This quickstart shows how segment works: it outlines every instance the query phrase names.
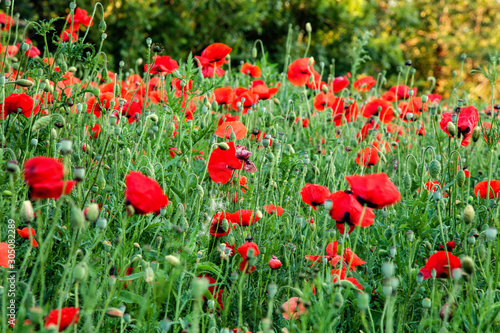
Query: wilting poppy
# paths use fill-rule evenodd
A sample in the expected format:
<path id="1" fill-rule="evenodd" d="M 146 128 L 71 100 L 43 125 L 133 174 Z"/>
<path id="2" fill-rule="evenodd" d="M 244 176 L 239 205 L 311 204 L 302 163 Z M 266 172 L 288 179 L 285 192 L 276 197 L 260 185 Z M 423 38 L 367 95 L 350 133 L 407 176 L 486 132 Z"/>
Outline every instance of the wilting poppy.
<path id="1" fill-rule="evenodd" d="M 153 212 L 157 212 L 169 203 L 168 197 L 164 194 L 162 189 L 156 181 L 146 176 L 139 172 L 131 171 L 126 177 L 126 190 L 125 194 L 126 198 L 126 204 L 132 206 L 136 214 L 144 215 Z"/>
<path id="2" fill-rule="evenodd" d="M 342 191 L 338 191 L 327 197 L 334 203 L 329 213 L 332 219 L 336 221 L 337 227 L 342 234 L 344 234 L 346 223 L 349 227 L 349 233 L 353 231 L 355 226 L 364 227 L 371 226 L 374 222 L 374 214 L 371 208 L 362 206 L 353 194 Z"/>
<path id="3" fill-rule="evenodd" d="M 355 160 L 357 164 L 363 167 L 367 167 L 375 165 L 379 160 L 377 149 L 373 147 L 366 147 L 358 152 L 357 156 Z"/>
<path id="4" fill-rule="evenodd" d="M 337 77 L 332 81 L 331 85 L 331 89 L 333 93 L 336 93 L 348 87 L 350 82 L 346 74 L 342 77 Z"/>
<path id="5" fill-rule="evenodd" d="M 487 197 L 487 191 L 488 181 L 486 180 L 478 183 L 474 188 L 474 192 L 475 196 L 479 196 L 483 199 Z M 489 197 L 490 198 L 498 197 L 498 193 L 500 192 L 500 181 L 498 180 L 491 180 L 490 182 Z"/>
<path id="6" fill-rule="evenodd" d="M 226 184 L 230 180 L 234 170 L 241 169 L 243 166 L 243 162 L 236 157 L 236 148 L 234 142 L 228 142 L 229 150 L 223 150 L 220 148 L 215 149 L 211 154 L 209 160 L 208 165 L 208 169 L 209 175 L 212 180 L 217 183 Z"/>
<path id="7" fill-rule="evenodd" d="M 237 224 L 241 226 L 249 226 L 253 224 L 259 220 L 260 218 L 255 214 L 253 210 L 241 209 L 231 214 L 227 214 L 227 219 L 231 221 L 233 223 Z"/>
<path id="8" fill-rule="evenodd" d="M 362 204 L 366 204 L 370 208 L 380 209 L 398 202 L 401 198 L 400 192 L 394 184 L 385 173 L 377 173 L 379 174 L 362 175 L 364 176 L 359 175 L 347 176 L 346 179 L 350 185 L 352 193 L 356 196 L 357 200 Z"/>
<path id="9" fill-rule="evenodd" d="M 229 213 L 221 212 L 217 212 L 212 219 L 210 226 L 210 230 L 209 231 L 212 236 L 217 238 L 222 237 L 230 233 L 231 229 L 231 226 L 230 226 L 228 221 L 227 221 Z M 226 219 L 226 222 L 224 222 L 224 219 Z"/>
<path id="10" fill-rule="evenodd" d="M 246 75 L 248 75 L 254 78 L 257 78 L 261 76 L 261 70 L 257 65 L 253 65 L 249 63 L 245 62 L 242 66 L 240 72 Z"/>
<path id="11" fill-rule="evenodd" d="M 355 81 L 353 84 L 354 89 L 360 92 L 366 92 L 370 90 L 376 83 L 376 79 L 375 81 L 372 76 L 365 76 Z"/>
<path id="12" fill-rule="evenodd" d="M 251 160 L 250 162 L 250 157 L 252 154 L 247 148 L 246 146 L 238 145 L 236 145 L 235 149 L 236 151 L 235 157 L 239 159 L 239 160 L 243 162 L 243 170 L 250 173 L 253 173 L 257 171 L 257 169 L 255 165 Z M 246 177 L 245 179 L 245 184 L 246 182 Z"/>
<path id="13" fill-rule="evenodd" d="M 214 134 L 219 137 L 222 138 L 228 139 L 231 137 L 231 133 L 235 134 L 236 139 L 241 139 L 245 137 L 247 133 L 247 129 L 243 123 L 239 121 L 228 121 L 219 125 L 216 130 Z"/>
<path id="14" fill-rule="evenodd" d="M 301 194 L 303 202 L 311 206 L 315 210 L 317 205 L 323 205 L 326 199 L 330 196 L 330 192 L 327 187 L 315 184 L 307 184 L 301 189 Z"/>
<path id="15" fill-rule="evenodd" d="M 177 61 L 173 59 L 168 56 L 154 56 L 153 59 L 153 63 L 144 65 L 144 71 L 147 72 L 149 67 L 149 74 L 168 74 L 179 68 Z"/>
<path id="16" fill-rule="evenodd" d="M 450 272 L 457 268 L 461 268 L 461 263 L 460 259 L 449 252 L 442 251 L 438 251 L 429 257 L 425 266 L 418 272 L 422 274 L 424 279 L 432 278 L 431 270 L 434 269 L 436 270 L 436 277 L 441 278 L 446 278 L 450 277 Z"/>
<path id="17" fill-rule="evenodd" d="M 364 117 L 369 118 L 373 116 L 379 116 L 381 122 L 385 124 L 389 123 L 394 117 L 392 105 L 388 102 L 381 99 L 374 99 L 370 101 L 365 105 L 361 109 L 361 113 Z"/>
<path id="18" fill-rule="evenodd" d="M 314 60 L 311 65 L 309 63 L 311 58 L 300 58 L 292 62 L 288 67 L 287 77 L 291 84 L 295 86 L 301 86 L 305 85 L 308 81 L 313 72 Z"/>
<path id="19" fill-rule="evenodd" d="M 31 243 L 33 247 L 38 247 L 38 244 L 34 237 L 36 233 L 35 229 L 34 229 L 30 227 L 26 227 L 22 229 L 17 229 L 17 231 L 20 237 L 23 238 L 27 239 L 31 239 Z"/>
<path id="20" fill-rule="evenodd" d="M 71 325 L 77 323 L 79 318 L 79 309 L 74 307 L 68 307 L 66 308 L 62 308 L 60 314 L 58 309 L 52 310 L 46 319 L 45 328 L 48 329 L 58 329 L 59 333 L 63 331 Z M 59 327 L 58 325 L 59 322 Z"/>
<path id="21" fill-rule="evenodd" d="M 276 206 L 273 204 L 268 204 L 270 205 L 265 205 L 263 208 L 266 213 L 271 214 L 276 214 L 276 216 L 281 216 L 284 212 L 283 208 L 282 207 L 278 205 Z"/>
<path id="22" fill-rule="evenodd" d="M 307 308 L 306 308 L 302 299 L 298 297 L 292 297 L 287 301 L 283 304 L 281 305 L 282 313 L 283 318 L 287 320 L 294 319 L 296 319 L 301 315 L 307 314 L 308 312 Z"/>
<path id="23" fill-rule="evenodd" d="M 8 115 L 12 113 L 20 113 L 28 118 L 35 115 L 40 111 L 40 107 L 32 97 L 26 94 L 17 94 L 13 93 L 8 96 L 4 99 L 5 103 L 0 103 L 0 119 L 4 119 Z"/>

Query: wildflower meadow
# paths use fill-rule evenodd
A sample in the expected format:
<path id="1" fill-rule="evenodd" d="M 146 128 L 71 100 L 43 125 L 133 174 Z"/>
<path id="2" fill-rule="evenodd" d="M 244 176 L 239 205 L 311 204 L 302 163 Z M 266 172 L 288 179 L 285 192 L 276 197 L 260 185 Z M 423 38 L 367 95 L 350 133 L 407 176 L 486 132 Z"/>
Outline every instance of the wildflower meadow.
<path id="1" fill-rule="evenodd" d="M 12 0 L 1 3 L 0 104 L 0 325 L 2 332 L 400 332 L 500 332 L 500 239 L 498 235 L 500 182 L 498 145 L 500 138 L 498 92 L 500 61 L 498 50 L 492 49 L 469 70 L 465 51 L 456 60 L 454 76 L 428 79 L 414 64 L 417 59 L 403 61 L 391 72 L 370 66 L 370 32 L 361 33 L 349 48 L 348 70 L 339 72 L 334 62 L 316 61 L 310 45 L 315 22 L 302 25 L 306 40 L 298 42 L 291 27 L 279 62 L 273 62 L 262 40 L 250 40 L 249 56 L 239 62 L 229 40 L 206 41 L 186 57 L 175 55 L 164 41 L 145 36 L 134 50 L 138 58 L 122 60 L 105 52 L 108 35 L 103 4 L 88 6 L 70 1 L 53 19 L 31 21 L 16 14 Z M 468 91 L 474 77 L 486 82 L 479 94 Z M 436 83 L 447 79 L 446 90 L 437 92 Z"/>

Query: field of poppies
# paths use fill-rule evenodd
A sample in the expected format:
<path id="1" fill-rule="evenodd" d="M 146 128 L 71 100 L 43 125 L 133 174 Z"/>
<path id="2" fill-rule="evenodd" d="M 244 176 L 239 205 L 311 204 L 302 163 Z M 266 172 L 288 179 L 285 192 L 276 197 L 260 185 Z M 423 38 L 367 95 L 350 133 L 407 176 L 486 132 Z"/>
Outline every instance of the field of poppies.
<path id="1" fill-rule="evenodd" d="M 414 87 L 419 73 L 409 60 L 398 68 L 398 76 L 386 78 L 386 72 L 360 72 L 361 65 L 368 61 L 365 37 L 358 40 L 349 73 L 336 73 L 334 65 L 316 64 L 313 54 L 295 54 L 290 39 L 284 69 L 267 62 L 264 44 L 256 42 L 249 60 L 238 65 L 231 61 L 232 46 L 216 42 L 183 60 L 167 55 L 160 41 L 144 39 L 144 57 L 110 70 L 102 45 L 106 42 L 106 23 L 95 15 L 71 3 L 63 31 L 54 30 L 54 21 L 31 22 L 21 27 L 11 8 L 0 14 L 1 37 L 0 116 L 2 146 L 0 150 L 0 225 L 1 327 L 3 332 L 393 332 L 498 332 L 500 321 L 500 240 L 498 236 L 500 176 L 497 170 L 500 108 L 493 99 L 500 69 L 500 57 L 495 52 L 470 74 L 458 68 L 448 97 L 435 94 L 432 79 L 424 89 Z M 472 75 L 481 75 L 491 84 L 483 99 L 471 99 L 461 84 Z M 90 28 L 102 32 L 100 45 L 85 41 Z M 28 35 L 43 35 L 44 45 L 34 45 Z"/>

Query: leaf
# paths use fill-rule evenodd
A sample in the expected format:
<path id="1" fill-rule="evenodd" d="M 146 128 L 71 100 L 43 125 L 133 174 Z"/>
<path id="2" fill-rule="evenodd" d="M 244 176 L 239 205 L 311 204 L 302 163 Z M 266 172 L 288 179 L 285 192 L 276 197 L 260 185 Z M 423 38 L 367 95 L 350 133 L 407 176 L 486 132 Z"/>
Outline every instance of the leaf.
<path id="1" fill-rule="evenodd" d="M 50 116 L 46 116 L 38 119 L 37 119 L 32 128 L 33 133 L 34 132 L 41 129 L 45 128 L 50 122 L 51 121 L 51 117 Z"/>
<path id="2" fill-rule="evenodd" d="M 138 272 L 140 273 L 136 273 L 122 277 L 118 278 L 118 280 L 123 281 L 129 281 L 137 279 L 142 277 L 143 276 L 143 272 Z"/>
<path id="3" fill-rule="evenodd" d="M 118 300 L 119 300 L 126 303 L 135 303 L 141 306 L 145 306 L 145 301 L 144 297 L 141 296 L 127 291 L 121 291 L 119 297 L 118 295 Z"/>

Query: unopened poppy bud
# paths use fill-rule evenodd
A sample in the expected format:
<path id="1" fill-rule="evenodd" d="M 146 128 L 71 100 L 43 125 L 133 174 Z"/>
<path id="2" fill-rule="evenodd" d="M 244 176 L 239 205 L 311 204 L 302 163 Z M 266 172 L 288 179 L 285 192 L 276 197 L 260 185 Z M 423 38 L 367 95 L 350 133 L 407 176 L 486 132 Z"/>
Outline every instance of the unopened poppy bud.
<path id="1" fill-rule="evenodd" d="M 6 170 L 11 173 L 15 173 L 19 172 L 19 168 L 18 163 L 19 162 L 11 160 L 9 161 L 8 161 Z"/>
<path id="2" fill-rule="evenodd" d="M 126 313 L 123 316 L 123 318 L 124 322 L 128 324 L 131 323 L 132 319 L 130 314 Z"/>
<path id="3" fill-rule="evenodd" d="M 462 216 L 463 221 L 467 224 L 471 224 L 473 222 L 475 215 L 475 211 L 472 205 L 467 205 L 464 210 Z"/>
<path id="4" fill-rule="evenodd" d="M 53 127 L 51 130 L 51 135 L 52 139 L 57 139 L 57 132 Z"/>
<path id="5" fill-rule="evenodd" d="M 76 8 L 76 3 L 74 2 L 70 2 L 69 7 L 71 11 L 74 11 Z"/>
<path id="6" fill-rule="evenodd" d="M 432 246 L 429 241 L 425 240 L 427 241 L 424 241 L 423 245 L 424 245 L 426 249 L 430 251 L 431 249 L 432 251 Z"/>
<path id="7" fill-rule="evenodd" d="M 96 220 L 96 227 L 101 230 L 105 229 L 107 226 L 107 219 L 103 217 L 101 217 Z"/>
<path id="8" fill-rule="evenodd" d="M 192 285 L 192 292 L 195 299 L 200 299 L 203 295 L 206 290 L 207 290 L 208 286 L 209 283 L 207 279 L 203 278 L 197 278 L 193 280 Z"/>
<path id="9" fill-rule="evenodd" d="M 428 100 L 428 96 L 426 95 L 422 95 L 421 98 L 422 103 L 426 103 Z"/>
<path id="10" fill-rule="evenodd" d="M 436 179 L 438 178 L 441 171 L 441 165 L 439 161 L 435 159 L 431 161 L 429 165 L 429 173 L 431 177 L 431 178 Z"/>
<path id="11" fill-rule="evenodd" d="M 384 262 L 382 265 L 382 272 L 386 278 L 389 278 L 393 276 L 394 274 L 394 263 L 390 262 Z"/>
<path id="12" fill-rule="evenodd" d="M 274 255 L 273 254 L 268 264 L 271 269 L 276 269 L 280 268 L 282 264 L 280 260 Z"/>
<path id="13" fill-rule="evenodd" d="M 393 290 L 392 286 L 388 285 L 389 286 L 383 286 L 382 291 L 383 289 L 383 294 L 387 297 L 391 296 L 393 291 Z"/>
<path id="14" fill-rule="evenodd" d="M 410 175 L 407 173 L 405 173 L 403 179 L 403 185 L 406 189 L 410 189 L 412 184 L 412 180 Z"/>
<path id="15" fill-rule="evenodd" d="M 471 275 L 473 274 L 475 267 L 475 265 L 473 259 L 467 256 L 462 258 L 461 257 L 461 262 L 463 270 L 466 274 Z"/>
<path id="16" fill-rule="evenodd" d="M 411 113 L 407 113 L 406 116 L 406 120 L 411 121 L 413 119 L 414 115 L 414 114 L 410 112 Z M 412 91 L 411 89 L 410 91 Z"/>
<path id="17" fill-rule="evenodd" d="M 414 238 L 414 232 L 412 230 L 408 230 L 407 233 L 408 240 L 411 242 L 413 242 Z"/>
<path id="18" fill-rule="evenodd" d="M 312 31 L 312 27 L 310 23 L 308 21 L 305 25 L 305 29 L 308 34 L 310 34 Z"/>
<path id="19" fill-rule="evenodd" d="M 344 299 L 341 292 L 337 292 L 334 297 L 333 304 L 336 309 L 340 309 L 343 305 L 344 303 Z"/>
<path id="20" fill-rule="evenodd" d="M 107 26 L 105 21 L 103 19 L 99 24 L 99 30 L 102 34 L 103 33 L 106 31 Z"/>
<path id="21" fill-rule="evenodd" d="M 329 212 L 332 209 L 333 205 L 333 201 L 329 199 L 326 199 L 323 205 L 324 209 Z"/>
<path id="22" fill-rule="evenodd" d="M 273 98 L 273 100 L 274 104 L 279 106 L 280 104 L 280 100 L 276 98 Z"/>
<path id="23" fill-rule="evenodd" d="M 485 234 L 486 234 L 486 238 L 490 241 L 492 241 L 496 239 L 498 232 L 496 228 L 492 226 L 491 226 L 487 228 Z"/>
<path id="24" fill-rule="evenodd" d="M 106 314 L 111 317 L 115 317 L 119 318 L 123 317 L 124 313 L 121 309 L 112 307 L 106 309 Z"/>
<path id="25" fill-rule="evenodd" d="M 16 85 L 23 87 L 27 87 L 28 88 L 33 86 L 34 84 L 33 82 L 25 79 L 19 79 L 13 83 L 17 84 Z"/>
<path id="26" fill-rule="evenodd" d="M 397 252 L 396 248 L 395 246 L 391 246 L 389 252 L 391 257 L 394 258 Z"/>
<path id="27" fill-rule="evenodd" d="M 436 278 L 437 274 L 437 270 L 434 268 L 432 268 L 431 271 L 431 276 L 432 278 Z"/>
<path id="28" fill-rule="evenodd" d="M 68 71 L 74 74 L 77 72 L 77 68 L 73 66 L 72 66 L 68 68 Z"/>
<path id="29" fill-rule="evenodd" d="M 31 202 L 32 201 L 26 200 L 28 201 L 24 201 L 21 207 L 20 216 L 22 221 L 27 222 L 31 222 L 35 219 L 34 212 Z"/>
<path id="30" fill-rule="evenodd" d="M 424 278 L 423 274 L 421 272 L 417 273 L 416 278 L 416 280 L 417 284 L 421 284 L 423 282 Z"/>
<path id="31" fill-rule="evenodd" d="M 456 127 L 453 122 L 449 121 L 451 122 L 448 122 L 447 126 L 447 130 L 450 135 L 450 136 L 454 137 L 456 134 Z"/>
<path id="32" fill-rule="evenodd" d="M 21 49 L 23 53 L 25 53 L 29 50 L 30 46 L 30 45 L 26 43 L 22 43 Z"/>
<path id="33" fill-rule="evenodd" d="M 180 260 L 176 256 L 172 255 L 167 255 L 165 258 L 167 262 L 171 265 L 175 267 L 179 267 L 181 264 Z"/>
<path id="34" fill-rule="evenodd" d="M 464 185 L 466 178 L 464 170 L 460 169 L 457 173 L 456 178 L 457 184 L 460 188 L 461 187 Z"/>
<path id="35" fill-rule="evenodd" d="M 38 140 L 35 138 L 33 138 L 30 143 L 31 143 L 32 146 L 36 147 L 38 144 Z"/>
<path id="36" fill-rule="evenodd" d="M 369 307 L 369 295 L 366 293 L 360 292 L 357 299 L 357 304 L 359 309 L 362 310 L 367 310 Z"/>
<path id="37" fill-rule="evenodd" d="M 422 301 L 422 307 L 426 309 L 430 309 L 432 304 L 430 299 L 428 298 L 423 298 Z"/>
<path id="38" fill-rule="evenodd" d="M 127 205 L 126 208 L 128 215 L 131 216 L 135 214 L 135 208 L 131 205 Z"/>
<path id="39" fill-rule="evenodd" d="M 258 51 L 256 47 L 253 47 L 252 50 L 252 56 L 253 58 L 257 58 L 257 55 Z"/>
<path id="40" fill-rule="evenodd" d="M 476 239 L 473 235 L 469 235 L 467 240 L 469 244 L 474 245 L 476 243 Z"/>
<path id="41" fill-rule="evenodd" d="M 196 190 L 199 196 L 202 197 L 204 196 L 204 190 L 202 186 L 198 184 L 197 186 L 196 184 Z"/>
<path id="42" fill-rule="evenodd" d="M 84 211 L 85 218 L 90 222 L 93 222 L 97 220 L 99 216 L 99 208 L 98 204 L 94 203 L 92 204 L 90 204 Z"/>
<path id="43" fill-rule="evenodd" d="M 86 280 L 88 275 L 88 271 L 85 264 L 80 264 L 76 266 L 75 267 L 73 271 L 73 277 L 76 282 L 82 282 Z"/>
<path id="44" fill-rule="evenodd" d="M 71 207 L 70 216 L 70 220 L 74 229 L 80 229 L 84 227 L 85 223 L 85 218 L 82 211 L 78 208 L 78 207 L 75 206 Z"/>
<path id="45" fill-rule="evenodd" d="M 64 139 L 59 142 L 60 144 L 61 150 L 61 154 L 66 155 L 71 154 L 72 150 L 72 141 L 68 139 Z"/>
<path id="46" fill-rule="evenodd" d="M 481 133 L 481 127 L 477 126 L 478 127 L 475 127 L 472 133 L 472 138 L 473 142 L 477 142 L 479 140 Z"/>
<path id="47" fill-rule="evenodd" d="M 308 61 L 308 65 L 311 66 L 314 64 L 314 58 L 312 57 L 310 57 Z M 314 78 L 313 79 L 314 81 Z"/>
<path id="48" fill-rule="evenodd" d="M 325 94 L 327 94 L 328 90 L 328 86 L 324 85 L 322 87 L 322 92 Z"/>
<path id="49" fill-rule="evenodd" d="M 219 143 L 218 146 L 220 149 L 225 151 L 226 150 L 230 149 L 229 145 L 227 143 L 223 142 L 221 143 Z"/>
<path id="50" fill-rule="evenodd" d="M 143 277 L 145 281 L 145 282 L 149 283 L 153 281 L 155 276 L 154 270 L 151 267 L 147 267 L 144 271 L 143 273 Z"/>
<path id="51" fill-rule="evenodd" d="M 442 196 L 441 192 L 439 191 L 441 190 L 436 190 L 438 191 L 434 191 L 433 194 L 433 198 L 436 202 L 437 201 L 441 200 Z"/>

